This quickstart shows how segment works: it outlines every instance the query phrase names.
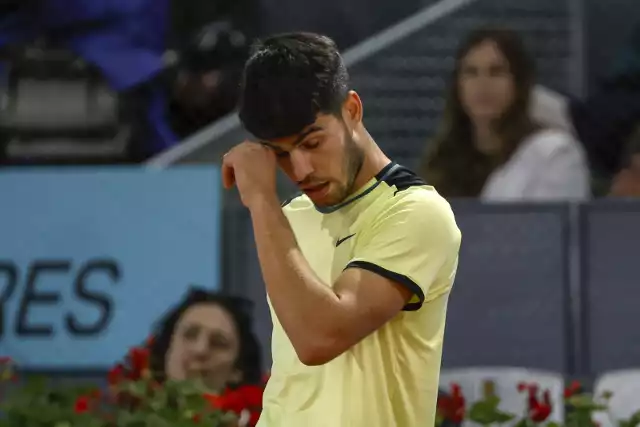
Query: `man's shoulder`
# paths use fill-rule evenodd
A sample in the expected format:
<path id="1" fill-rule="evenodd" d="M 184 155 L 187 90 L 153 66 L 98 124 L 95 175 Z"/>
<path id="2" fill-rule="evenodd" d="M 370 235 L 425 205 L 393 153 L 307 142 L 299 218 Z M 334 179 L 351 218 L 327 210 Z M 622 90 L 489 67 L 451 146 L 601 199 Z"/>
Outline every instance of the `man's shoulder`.
<path id="1" fill-rule="evenodd" d="M 415 186 L 380 201 L 380 205 L 376 215 L 364 227 L 374 231 L 373 235 L 381 233 L 397 236 L 405 236 L 406 243 L 410 245 L 414 244 L 418 241 L 425 245 L 424 239 L 436 240 L 452 238 L 454 241 L 460 233 L 453 211 L 448 201 L 439 194 L 432 186 Z"/>
<path id="2" fill-rule="evenodd" d="M 450 210 L 450 205 L 433 187 L 426 185 L 420 186 L 412 186 L 400 191 L 396 191 L 384 199 L 380 201 L 380 213 L 384 215 L 393 214 L 404 214 L 409 215 L 422 214 L 427 215 Z"/>

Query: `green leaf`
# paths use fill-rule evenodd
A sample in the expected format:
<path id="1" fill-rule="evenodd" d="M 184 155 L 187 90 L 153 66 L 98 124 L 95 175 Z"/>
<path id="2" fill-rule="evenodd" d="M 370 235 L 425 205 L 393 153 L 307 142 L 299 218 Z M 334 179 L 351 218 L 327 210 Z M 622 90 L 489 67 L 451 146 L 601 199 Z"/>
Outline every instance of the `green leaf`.
<path id="1" fill-rule="evenodd" d="M 601 397 L 602 399 L 607 400 L 607 401 L 611 399 L 614 393 L 608 390 L 606 390 L 602 392 Z"/>
<path id="2" fill-rule="evenodd" d="M 640 410 L 632 414 L 630 418 L 626 420 L 620 420 L 619 423 L 619 427 L 639 427 L 640 425 Z"/>
<path id="3" fill-rule="evenodd" d="M 531 427 L 532 423 L 528 418 L 522 418 L 521 420 L 516 423 L 514 427 Z"/>
<path id="4" fill-rule="evenodd" d="M 498 397 L 494 396 L 490 396 L 483 400 L 475 403 L 474 402 L 469 412 L 468 418 L 472 421 L 482 425 L 497 424 L 503 424 L 514 419 L 515 415 L 501 411 L 498 408 L 500 401 Z"/>
<path id="5" fill-rule="evenodd" d="M 601 411 L 605 411 L 608 409 L 607 405 L 602 404 L 595 401 L 591 395 L 587 394 L 580 394 L 582 395 L 571 396 L 567 401 L 568 405 L 570 405 L 575 410 L 579 410 L 592 412 Z"/>
<path id="6" fill-rule="evenodd" d="M 48 388 L 49 382 L 45 377 L 37 375 L 30 375 L 26 377 L 27 381 L 24 388 L 34 393 L 42 393 L 46 392 Z"/>

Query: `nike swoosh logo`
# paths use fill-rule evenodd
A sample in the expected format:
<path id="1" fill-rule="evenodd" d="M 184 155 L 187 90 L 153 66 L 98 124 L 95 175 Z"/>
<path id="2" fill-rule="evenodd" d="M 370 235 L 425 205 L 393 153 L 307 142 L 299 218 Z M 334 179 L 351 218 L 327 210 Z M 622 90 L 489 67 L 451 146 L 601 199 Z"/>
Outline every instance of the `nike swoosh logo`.
<path id="1" fill-rule="evenodd" d="M 335 244 L 335 247 L 337 247 L 347 240 L 355 236 L 355 232 L 354 234 L 349 235 L 343 238 L 337 240 Z"/>

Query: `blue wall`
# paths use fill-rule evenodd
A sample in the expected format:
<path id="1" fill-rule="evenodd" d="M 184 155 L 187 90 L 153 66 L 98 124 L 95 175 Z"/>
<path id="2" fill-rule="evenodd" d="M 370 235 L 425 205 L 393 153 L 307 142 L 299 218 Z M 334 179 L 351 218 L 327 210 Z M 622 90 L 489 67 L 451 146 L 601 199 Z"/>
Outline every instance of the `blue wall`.
<path id="1" fill-rule="evenodd" d="M 138 168 L 71 169 L 53 169 L 0 172 L 0 319 L 0 354 L 13 357 L 23 369 L 83 369 L 106 368 L 121 357 L 128 347 L 140 342 L 147 336 L 153 322 L 183 295 L 190 283 L 212 288 L 219 288 L 220 212 L 218 168 L 189 167 L 151 173 Z"/>

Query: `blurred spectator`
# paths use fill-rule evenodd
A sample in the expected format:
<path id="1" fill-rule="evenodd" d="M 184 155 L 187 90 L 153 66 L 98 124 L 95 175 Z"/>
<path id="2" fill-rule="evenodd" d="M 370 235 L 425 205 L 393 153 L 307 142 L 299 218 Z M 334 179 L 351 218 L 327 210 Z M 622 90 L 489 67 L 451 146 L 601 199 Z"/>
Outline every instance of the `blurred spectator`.
<path id="1" fill-rule="evenodd" d="M 253 331 L 253 321 L 251 311 L 252 303 L 242 298 L 228 296 L 199 289 L 192 289 L 181 302 L 169 311 L 159 323 L 151 348 L 151 371 L 162 381 L 166 379 L 179 380 L 196 378 L 201 379 L 214 391 L 219 391 L 231 386 L 239 386 L 245 384 L 262 384 L 263 376 L 259 343 Z"/>
<path id="2" fill-rule="evenodd" d="M 638 126 L 628 145 L 621 170 L 614 176 L 610 191 L 610 196 L 625 198 L 640 198 L 640 126 Z"/>
<path id="3" fill-rule="evenodd" d="M 265 11 L 261 0 L 193 0 L 189 1 L 171 0 L 171 24 L 172 30 L 171 45 L 181 52 L 193 44 L 194 33 L 214 22 L 226 22 L 237 31 L 246 35 L 250 40 L 262 34 L 263 30 L 264 13 Z"/>
<path id="4" fill-rule="evenodd" d="M 250 44 L 249 36 L 229 21 L 218 21 L 206 25 L 184 49 L 178 69 L 171 102 L 171 119 L 173 128 L 183 139 L 231 112 L 235 109 L 243 66 L 249 52 Z"/>
<path id="5" fill-rule="evenodd" d="M 544 127 L 529 115 L 530 98 L 535 81 L 534 65 L 518 35 L 510 30 L 485 28 L 473 32 L 459 49 L 440 133 L 425 155 L 422 168 L 422 175 L 446 197 L 479 197 L 486 201 L 523 201 L 579 200 L 589 197 L 588 170 L 585 156 L 579 143 L 566 131 Z"/>
<path id="6" fill-rule="evenodd" d="M 621 50 L 611 72 L 603 81 L 598 90 L 584 100 L 572 100 L 569 110 L 576 133 L 586 148 L 590 164 L 594 174 L 596 189 L 607 189 L 612 176 L 621 169 L 625 154 L 625 146 L 640 119 L 640 25 L 638 25 L 626 46 Z M 604 191 L 597 191 L 598 195 Z"/>
<path id="7" fill-rule="evenodd" d="M 44 38 L 55 47 L 69 49 L 85 61 L 98 68 L 114 90 L 128 99 L 129 120 L 136 125 L 132 139 L 137 142 L 132 153 L 134 160 L 141 160 L 174 144 L 176 140 L 166 121 L 167 105 L 163 85 L 159 78 L 164 68 L 164 56 L 168 22 L 168 0 L 94 0 L 89 2 L 80 0 L 42 0 L 20 2 L 0 18 L 0 47 L 19 47 L 38 38 Z"/>

